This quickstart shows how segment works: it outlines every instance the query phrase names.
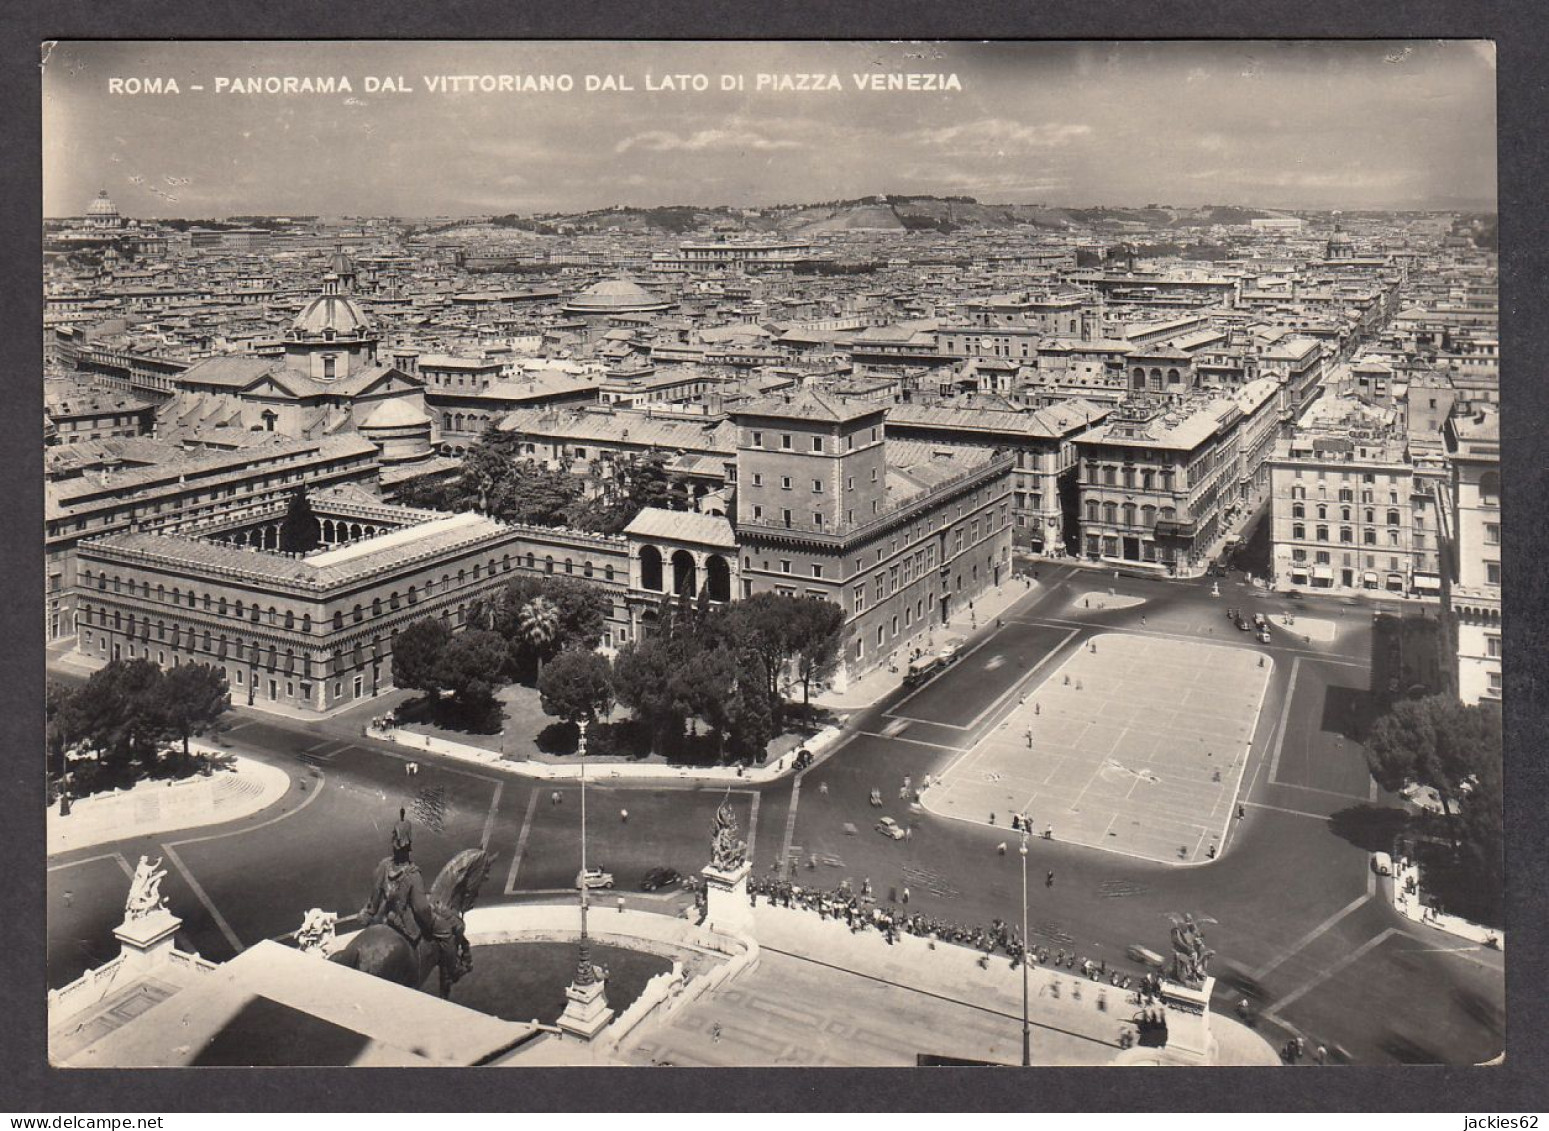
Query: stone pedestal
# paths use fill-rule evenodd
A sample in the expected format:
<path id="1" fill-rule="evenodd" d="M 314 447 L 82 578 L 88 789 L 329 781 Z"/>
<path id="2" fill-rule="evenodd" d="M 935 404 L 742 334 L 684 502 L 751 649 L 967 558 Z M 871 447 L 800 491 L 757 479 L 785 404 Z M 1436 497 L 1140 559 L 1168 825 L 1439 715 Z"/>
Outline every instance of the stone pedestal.
<path id="1" fill-rule="evenodd" d="M 700 872 L 706 882 L 707 912 L 705 926 L 731 934 L 749 936 L 752 932 L 752 910 L 747 891 L 747 881 L 751 871 L 751 863 L 746 861 L 733 870 L 724 872 L 713 865 L 706 865 Z"/>
<path id="2" fill-rule="evenodd" d="M 140 973 L 165 962 L 173 949 L 175 933 L 182 924 L 181 920 L 163 907 L 150 915 L 134 919 L 127 919 L 114 930 L 114 935 L 120 941 L 126 972 Z"/>
<path id="3" fill-rule="evenodd" d="M 555 1024 L 567 1035 L 588 1042 L 592 1041 L 613 1018 L 614 1012 L 607 1004 L 605 994 L 605 983 L 599 979 L 583 985 L 572 984 L 566 988 L 567 1006 Z"/>
<path id="4" fill-rule="evenodd" d="M 1203 1064 L 1213 1060 L 1213 1040 L 1210 1034 L 1210 1000 L 1215 978 L 1207 977 L 1198 989 L 1169 980 L 1163 980 L 1161 987 L 1161 998 L 1165 1007 L 1168 1033 L 1167 1051 Z"/>

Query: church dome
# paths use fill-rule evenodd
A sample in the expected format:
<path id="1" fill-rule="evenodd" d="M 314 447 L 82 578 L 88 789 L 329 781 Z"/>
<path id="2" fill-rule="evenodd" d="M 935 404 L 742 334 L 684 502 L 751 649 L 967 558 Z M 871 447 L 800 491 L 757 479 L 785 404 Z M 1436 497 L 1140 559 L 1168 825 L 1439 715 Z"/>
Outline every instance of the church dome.
<path id="1" fill-rule="evenodd" d="M 307 337 L 325 337 L 330 331 L 335 338 L 351 338 L 369 335 L 373 331 L 370 322 L 357 304 L 345 295 L 326 293 L 312 299 L 295 318 L 291 326 L 291 333 Z"/>
<path id="2" fill-rule="evenodd" d="M 666 310 L 671 304 L 631 280 L 620 278 L 602 280 L 574 296 L 564 303 L 565 311 L 583 314 L 606 314 L 636 312 L 652 312 Z"/>
<path id="3" fill-rule="evenodd" d="M 360 424 L 361 429 L 393 429 L 419 427 L 429 423 L 429 417 L 409 401 L 402 399 L 394 399 L 385 402 L 371 412 Z"/>
<path id="4" fill-rule="evenodd" d="M 87 210 L 87 216 L 91 218 L 104 219 L 116 219 L 120 215 L 116 206 L 108 196 L 105 190 L 101 190 L 89 206 Z"/>

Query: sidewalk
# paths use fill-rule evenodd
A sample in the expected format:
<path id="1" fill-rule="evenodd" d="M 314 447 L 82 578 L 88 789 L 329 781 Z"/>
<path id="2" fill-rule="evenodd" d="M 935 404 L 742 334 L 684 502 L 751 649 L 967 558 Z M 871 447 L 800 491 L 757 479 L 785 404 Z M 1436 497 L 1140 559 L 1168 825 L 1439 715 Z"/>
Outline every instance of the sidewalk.
<path id="1" fill-rule="evenodd" d="M 260 811 L 281 798 L 290 787 L 291 777 L 281 768 L 192 742 L 191 749 L 229 759 L 232 769 L 215 771 L 210 777 L 197 776 L 176 782 L 144 781 L 127 790 L 89 796 L 74 802 L 69 816 L 61 816 L 57 804 L 48 809 L 46 824 L 46 854 L 50 856 L 130 837 L 165 833 L 240 819 Z"/>
<path id="2" fill-rule="evenodd" d="M 1025 577 L 1013 576 L 1010 580 L 974 599 L 972 611 L 965 605 L 944 625 L 938 624 L 927 633 L 923 641 L 917 636 L 909 639 L 880 664 L 859 678 L 850 681 L 844 691 L 827 690 L 812 697 L 813 705 L 836 711 L 853 712 L 868 708 L 901 686 L 907 670 L 909 653 L 914 648 L 923 648 L 930 654 L 952 639 L 964 640 L 962 653 L 969 651 L 994 629 L 996 619 L 1030 594 L 1039 592 L 1044 584 Z M 1060 563 L 1051 562 L 1039 568 L 1053 568 Z"/>
<path id="3" fill-rule="evenodd" d="M 1505 932 L 1490 929 L 1453 915 L 1435 913 L 1433 909 L 1423 904 L 1419 870 L 1416 861 L 1404 859 L 1395 862 L 1395 870 L 1392 880 L 1392 895 L 1395 909 L 1409 920 L 1479 944 L 1490 945 L 1487 940 L 1495 940 L 1492 948 L 1504 952 L 1506 945 Z M 1411 883 L 1415 886 L 1413 892 L 1405 892 Z"/>
<path id="4" fill-rule="evenodd" d="M 379 727 L 372 723 L 364 728 L 364 737 L 395 744 L 407 754 L 430 753 L 517 776 L 549 781 L 572 781 L 581 778 L 581 761 L 572 758 L 563 763 L 504 757 L 500 752 L 396 727 Z M 794 756 L 789 754 L 759 767 L 688 767 L 663 764 L 589 760 L 584 764 L 588 781 L 666 781 L 732 785 L 765 784 L 794 774 Z M 827 727 L 817 733 L 803 745 L 814 755 L 813 766 L 824 759 L 841 735 L 840 727 Z"/>

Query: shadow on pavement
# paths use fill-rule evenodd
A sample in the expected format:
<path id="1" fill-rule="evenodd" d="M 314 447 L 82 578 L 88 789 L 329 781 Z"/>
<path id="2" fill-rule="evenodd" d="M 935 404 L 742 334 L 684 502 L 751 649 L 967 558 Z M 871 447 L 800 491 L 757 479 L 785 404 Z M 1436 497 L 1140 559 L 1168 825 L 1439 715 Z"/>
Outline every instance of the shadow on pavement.
<path id="1" fill-rule="evenodd" d="M 1330 828 L 1335 835 L 1368 852 L 1392 852 L 1397 838 L 1407 833 L 1410 828 L 1411 814 L 1403 808 L 1368 804 L 1361 804 L 1333 813 L 1330 819 Z"/>

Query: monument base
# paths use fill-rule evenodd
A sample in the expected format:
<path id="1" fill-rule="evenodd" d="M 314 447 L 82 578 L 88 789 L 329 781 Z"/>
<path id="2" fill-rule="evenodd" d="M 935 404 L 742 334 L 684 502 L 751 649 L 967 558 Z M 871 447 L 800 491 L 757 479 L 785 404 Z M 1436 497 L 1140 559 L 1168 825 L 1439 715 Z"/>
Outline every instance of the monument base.
<path id="1" fill-rule="evenodd" d="M 1161 984 L 1161 999 L 1166 1009 L 1168 1051 L 1203 1064 L 1213 1060 L 1213 1040 L 1210 1033 L 1210 1001 L 1215 979 L 1208 976 L 1198 989 L 1165 978 Z"/>
<path id="2" fill-rule="evenodd" d="M 567 1035 L 588 1042 L 592 1041 L 613 1018 L 614 1012 L 606 1003 L 605 984 L 601 979 L 585 985 L 572 984 L 566 988 L 567 1006 L 555 1024 Z"/>
<path id="3" fill-rule="evenodd" d="M 126 920 L 113 931 L 120 943 L 126 966 L 141 969 L 166 962 L 174 946 L 174 935 L 183 922 L 167 909 L 163 908 L 147 916 Z"/>
<path id="4" fill-rule="evenodd" d="M 719 931 L 740 935 L 750 935 L 752 930 L 752 909 L 747 892 L 747 881 L 751 871 L 751 862 L 746 861 L 731 871 L 724 871 L 712 865 L 705 866 L 700 872 L 706 882 L 707 912 L 705 925 Z"/>

